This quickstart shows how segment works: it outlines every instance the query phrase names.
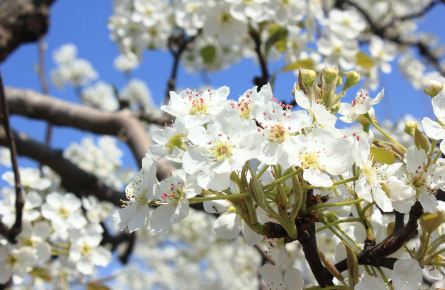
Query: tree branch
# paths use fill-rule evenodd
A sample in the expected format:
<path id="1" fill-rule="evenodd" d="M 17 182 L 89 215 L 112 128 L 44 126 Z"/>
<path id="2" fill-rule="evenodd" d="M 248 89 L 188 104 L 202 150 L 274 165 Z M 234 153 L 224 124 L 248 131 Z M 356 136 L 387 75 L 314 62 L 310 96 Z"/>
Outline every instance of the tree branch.
<path id="1" fill-rule="evenodd" d="M 406 225 L 402 229 L 395 231 L 383 241 L 376 245 L 362 251 L 357 258 L 360 265 L 364 265 L 383 266 L 383 267 L 392 268 L 397 259 L 391 258 L 385 258 L 389 255 L 397 251 L 409 240 L 417 234 L 417 221 L 423 213 L 422 205 L 418 201 L 411 209 L 409 215 L 409 219 Z M 346 260 L 343 260 L 335 265 L 337 269 L 341 272 L 347 269 L 347 265 Z"/>
<path id="2" fill-rule="evenodd" d="M 254 43 L 254 49 L 261 68 L 261 76 L 256 76 L 253 81 L 255 85 L 257 85 L 259 90 L 263 85 L 264 85 L 268 83 L 270 78 L 270 75 L 267 63 L 267 61 L 266 57 L 263 53 L 261 47 L 262 42 L 260 33 L 256 30 L 253 27 L 249 26 L 249 34 Z"/>
<path id="3" fill-rule="evenodd" d="M 442 74 L 445 74 L 445 67 L 441 65 L 440 57 L 435 53 L 433 48 L 428 45 L 427 41 L 420 39 L 413 40 L 400 38 L 400 35 L 390 33 L 390 30 L 397 21 L 402 21 L 421 16 L 429 11 L 437 4 L 439 4 L 434 2 L 444 2 L 443 0 L 437 1 L 432 1 L 436 4 L 430 4 L 421 12 L 393 19 L 389 24 L 382 26 L 376 23 L 368 12 L 358 4 L 356 2 L 349 0 L 336 0 L 334 4 L 335 8 L 343 9 L 349 6 L 355 8 L 363 17 L 367 23 L 372 33 L 384 39 L 398 44 L 402 46 L 409 46 L 417 49 L 418 53 L 438 71 Z"/>
<path id="4" fill-rule="evenodd" d="M 2 62 L 19 46 L 24 43 L 34 42 L 47 32 L 49 24 L 49 8 L 55 0 L 0 0 L 0 62 Z"/>
<path id="5" fill-rule="evenodd" d="M 176 84 L 180 61 L 183 54 L 187 48 L 199 35 L 202 31 L 198 31 L 198 33 L 192 36 L 188 37 L 186 36 L 185 31 L 178 36 L 170 36 L 168 40 L 168 45 L 169 51 L 173 58 L 173 62 L 171 70 L 169 80 L 168 78 L 164 99 L 164 104 L 168 104 L 170 97 L 170 91 L 174 91 L 176 88 Z"/>
<path id="6" fill-rule="evenodd" d="M 62 151 L 58 150 L 54 150 L 47 146 L 24 136 L 23 135 L 13 134 L 16 141 L 17 151 L 19 155 L 25 156 L 47 166 L 56 172 L 61 177 L 62 185 L 66 190 L 71 192 L 80 197 L 92 195 L 103 201 L 107 201 L 117 206 L 121 206 L 121 199 L 126 198 L 123 194 L 116 190 L 109 187 L 102 182 L 94 175 L 85 171 L 64 157 Z M 4 131 L 0 129 L 0 145 L 7 145 L 7 140 L 6 135 Z"/>
<path id="7" fill-rule="evenodd" d="M 137 163 L 141 166 L 141 161 L 150 144 L 150 139 L 145 128 L 137 118 L 136 114 L 127 109 L 117 112 L 106 112 L 80 105 L 71 103 L 46 96 L 30 90 L 17 89 L 13 88 L 6 88 L 6 98 L 12 114 L 21 115 L 31 118 L 44 120 L 58 126 L 67 126 L 100 134 L 111 135 L 119 137 L 128 144 Z M 170 119 L 164 116 L 157 118 L 153 116 L 152 123 L 161 125 Z M 168 175 L 167 171 L 160 173 Z"/>
<path id="8" fill-rule="evenodd" d="M 7 147 L 9 148 L 11 158 L 11 162 L 14 175 L 15 191 L 15 221 L 11 228 L 10 228 L 5 236 L 10 243 L 15 243 L 17 235 L 21 232 L 22 228 L 22 219 L 23 211 L 25 200 L 23 195 L 18 164 L 17 159 L 17 151 L 15 142 L 10 125 L 9 120 L 9 114 L 8 105 L 6 101 L 5 93 L 3 83 L 2 76 L 0 72 L 0 102 L 1 112 L 0 119 L 4 129 L 5 133 Z"/>

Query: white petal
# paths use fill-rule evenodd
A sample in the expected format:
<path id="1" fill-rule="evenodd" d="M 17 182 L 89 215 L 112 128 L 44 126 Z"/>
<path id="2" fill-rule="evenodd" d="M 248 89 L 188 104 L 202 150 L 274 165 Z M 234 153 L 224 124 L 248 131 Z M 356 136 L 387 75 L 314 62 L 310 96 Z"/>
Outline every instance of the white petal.
<path id="1" fill-rule="evenodd" d="M 391 277 L 395 290 L 415 290 L 419 289 L 420 284 L 422 280 L 422 270 L 417 261 L 413 259 L 401 259 L 396 261 L 394 265 L 393 272 Z"/>
<path id="2" fill-rule="evenodd" d="M 174 205 L 170 204 L 165 204 L 167 205 L 161 205 L 154 210 L 151 216 L 150 221 L 149 229 L 157 233 L 159 233 L 166 230 L 171 226 L 172 222 L 172 217 L 175 212 L 176 208 Z"/>
<path id="3" fill-rule="evenodd" d="M 437 140 L 441 140 L 445 138 L 445 129 L 438 123 L 434 121 L 427 117 L 426 117 L 422 119 L 422 125 L 426 135 L 430 138 Z"/>
<path id="4" fill-rule="evenodd" d="M 252 246 L 259 242 L 262 238 L 262 236 L 253 231 L 247 224 L 243 222 L 241 231 L 242 231 L 244 239 L 247 244 L 247 245 Z"/>
<path id="5" fill-rule="evenodd" d="M 370 276 L 366 274 L 364 276 L 359 283 L 355 286 L 354 290 L 387 290 L 387 289 L 384 282 L 379 278 Z"/>
<path id="6" fill-rule="evenodd" d="M 302 290 L 304 286 L 304 282 L 301 272 L 294 268 L 290 268 L 286 270 L 284 277 L 284 281 L 286 289 L 287 290 Z"/>
<path id="7" fill-rule="evenodd" d="M 418 149 L 413 145 L 411 146 L 410 146 L 406 152 L 405 156 L 407 169 L 411 174 L 419 174 L 424 168 L 427 162 L 427 156 L 424 150 L 422 149 Z"/>
<path id="8" fill-rule="evenodd" d="M 312 185 L 320 187 L 328 187 L 332 186 L 333 183 L 330 177 L 327 173 L 321 171 L 313 168 L 310 168 L 306 170 L 305 169 L 302 177 Z"/>
<path id="9" fill-rule="evenodd" d="M 106 249 L 103 247 L 97 247 L 99 248 L 95 249 L 91 257 L 95 264 L 95 265 L 102 266 L 102 267 L 107 266 L 110 262 L 112 258 L 111 252 Z"/>
<path id="10" fill-rule="evenodd" d="M 286 290 L 284 284 L 283 278 L 281 273 L 277 266 L 270 264 L 264 264 L 259 270 L 260 275 L 267 285 L 271 290 Z"/>
<path id="11" fill-rule="evenodd" d="M 235 239 L 239 234 L 241 230 L 241 220 L 239 216 L 234 213 L 230 213 L 228 214 L 224 214 L 219 217 L 218 218 L 215 222 L 213 227 L 219 238 L 231 240 L 229 239 Z"/>
<path id="12" fill-rule="evenodd" d="M 223 200 L 215 200 L 213 201 L 206 201 L 203 203 L 204 209 L 207 213 L 222 213 L 226 211 L 229 207 L 230 205 L 227 201 Z"/>
<path id="13" fill-rule="evenodd" d="M 374 200 L 380 209 L 384 212 L 392 212 L 393 210 L 392 202 L 391 201 L 385 192 L 380 188 L 373 191 L 373 196 Z"/>
<path id="14" fill-rule="evenodd" d="M 435 196 L 433 194 L 426 192 L 422 192 L 419 196 L 419 201 L 421 204 L 424 210 L 431 213 L 435 213 L 437 209 L 438 205 L 438 203 Z"/>

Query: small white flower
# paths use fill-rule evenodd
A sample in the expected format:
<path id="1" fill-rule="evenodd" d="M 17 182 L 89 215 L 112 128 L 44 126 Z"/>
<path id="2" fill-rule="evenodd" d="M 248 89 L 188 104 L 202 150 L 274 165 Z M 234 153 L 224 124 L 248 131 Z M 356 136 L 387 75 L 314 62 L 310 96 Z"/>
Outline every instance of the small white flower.
<path id="1" fill-rule="evenodd" d="M 127 186 L 125 191 L 128 201 L 125 201 L 125 206 L 113 215 L 113 219 L 119 226 L 120 230 L 128 229 L 130 233 L 138 229 L 146 227 L 149 216 L 149 207 L 148 205 L 149 201 L 154 199 L 154 189 L 158 181 L 156 177 L 156 166 L 155 161 L 152 157 L 147 155 L 142 162 L 142 168 Z"/>

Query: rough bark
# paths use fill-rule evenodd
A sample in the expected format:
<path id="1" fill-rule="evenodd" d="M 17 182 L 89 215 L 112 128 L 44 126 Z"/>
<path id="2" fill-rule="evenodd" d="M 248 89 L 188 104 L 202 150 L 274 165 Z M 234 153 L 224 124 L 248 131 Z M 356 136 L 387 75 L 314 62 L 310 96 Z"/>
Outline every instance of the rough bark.
<path id="1" fill-rule="evenodd" d="M 19 46 L 24 43 L 36 42 L 41 36 L 47 33 L 49 25 L 49 19 L 50 7 L 54 0 L 0 0 L 0 62 L 2 62 Z"/>

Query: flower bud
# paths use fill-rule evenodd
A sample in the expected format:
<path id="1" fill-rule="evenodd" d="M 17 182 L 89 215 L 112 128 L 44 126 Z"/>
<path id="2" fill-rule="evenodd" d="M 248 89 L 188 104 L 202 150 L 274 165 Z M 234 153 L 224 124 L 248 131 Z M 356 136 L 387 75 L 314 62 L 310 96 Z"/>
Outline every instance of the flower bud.
<path id="1" fill-rule="evenodd" d="M 427 213 L 423 215 L 420 219 L 420 224 L 423 230 L 429 233 L 430 234 L 436 230 L 444 221 L 445 216 L 443 212 L 439 211 L 435 213 Z"/>
<path id="2" fill-rule="evenodd" d="M 432 79 L 432 80 L 427 81 L 423 89 L 424 93 L 432 97 L 436 96 L 436 95 L 442 91 L 443 87 L 442 83 L 440 81 Z"/>
<path id="3" fill-rule="evenodd" d="M 330 83 L 337 80 L 338 74 L 338 68 L 334 67 L 326 67 L 323 71 L 322 75 L 325 82 Z"/>
<path id="4" fill-rule="evenodd" d="M 412 136 L 414 136 L 416 129 L 417 131 L 418 126 L 417 122 L 413 121 L 409 121 L 405 123 L 405 125 L 404 132 L 409 135 Z"/>
<path id="5" fill-rule="evenodd" d="M 350 72 L 346 72 L 346 82 L 345 87 L 348 88 L 349 88 L 357 84 L 360 80 L 360 74 L 356 71 L 348 71 Z"/>
<path id="6" fill-rule="evenodd" d="M 313 85 L 316 79 L 317 75 L 316 71 L 308 69 L 303 69 L 301 70 L 300 71 L 300 76 L 302 81 L 306 88 L 311 88 Z"/>

